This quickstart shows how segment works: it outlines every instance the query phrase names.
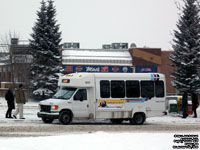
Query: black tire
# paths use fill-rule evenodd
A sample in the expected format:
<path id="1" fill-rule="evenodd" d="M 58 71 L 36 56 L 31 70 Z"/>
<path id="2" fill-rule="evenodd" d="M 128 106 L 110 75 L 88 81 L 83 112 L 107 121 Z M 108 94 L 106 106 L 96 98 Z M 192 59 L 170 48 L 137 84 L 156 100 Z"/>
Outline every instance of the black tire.
<path id="1" fill-rule="evenodd" d="M 60 113 L 59 118 L 60 123 L 65 125 L 69 124 L 72 120 L 72 116 L 70 112 L 68 111 L 64 111 Z"/>
<path id="2" fill-rule="evenodd" d="M 45 123 L 52 123 L 54 119 L 50 119 L 48 118 L 42 117 L 42 121 Z"/>
<path id="3" fill-rule="evenodd" d="M 130 119 L 130 123 L 136 125 L 142 125 L 144 122 L 146 118 L 145 119 L 145 114 L 143 113 L 138 113 L 134 114 L 133 118 Z"/>
<path id="4" fill-rule="evenodd" d="M 114 124 L 121 124 L 123 121 L 123 119 L 110 119 L 110 121 Z"/>

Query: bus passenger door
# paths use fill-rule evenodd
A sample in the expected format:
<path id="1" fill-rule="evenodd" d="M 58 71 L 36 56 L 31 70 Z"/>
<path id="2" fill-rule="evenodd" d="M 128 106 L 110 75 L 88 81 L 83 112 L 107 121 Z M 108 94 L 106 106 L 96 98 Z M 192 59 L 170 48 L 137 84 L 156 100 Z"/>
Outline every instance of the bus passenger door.
<path id="1" fill-rule="evenodd" d="M 76 93 L 73 98 L 72 106 L 72 110 L 74 115 L 74 117 L 79 118 L 89 118 L 89 107 L 88 94 L 87 89 L 79 89 Z"/>

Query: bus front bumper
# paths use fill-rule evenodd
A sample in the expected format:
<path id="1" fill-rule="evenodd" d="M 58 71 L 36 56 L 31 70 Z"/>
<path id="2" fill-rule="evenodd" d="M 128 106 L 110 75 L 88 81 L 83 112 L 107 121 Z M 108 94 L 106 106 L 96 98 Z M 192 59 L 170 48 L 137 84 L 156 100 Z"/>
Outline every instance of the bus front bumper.
<path id="1" fill-rule="evenodd" d="M 59 113 L 50 113 L 42 112 L 38 112 L 37 115 L 39 118 L 43 118 L 54 119 L 58 119 L 59 117 Z"/>

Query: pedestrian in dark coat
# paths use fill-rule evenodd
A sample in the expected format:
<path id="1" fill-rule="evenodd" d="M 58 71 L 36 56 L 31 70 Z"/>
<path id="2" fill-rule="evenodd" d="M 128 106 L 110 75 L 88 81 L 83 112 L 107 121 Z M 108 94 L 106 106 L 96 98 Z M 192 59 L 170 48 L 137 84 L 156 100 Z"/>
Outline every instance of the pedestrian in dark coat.
<path id="1" fill-rule="evenodd" d="M 6 113 L 6 116 L 4 117 L 8 118 L 12 118 L 11 113 L 12 115 L 12 109 L 15 109 L 14 98 L 14 96 L 10 88 L 9 88 L 5 95 L 5 98 L 7 102 L 8 109 Z"/>
<path id="2" fill-rule="evenodd" d="M 181 118 L 186 118 L 188 116 L 187 111 L 188 99 L 188 95 L 186 91 L 184 93 L 183 91 L 182 102 L 182 107 L 183 117 Z"/>
<path id="3" fill-rule="evenodd" d="M 197 109 L 199 105 L 198 98 L 197 94 L 193 92 L 192 95 L 192 109 L 194 113 L 194 116 L 192 117 L 197 118 L 197 114 L 196 109 Z"/>

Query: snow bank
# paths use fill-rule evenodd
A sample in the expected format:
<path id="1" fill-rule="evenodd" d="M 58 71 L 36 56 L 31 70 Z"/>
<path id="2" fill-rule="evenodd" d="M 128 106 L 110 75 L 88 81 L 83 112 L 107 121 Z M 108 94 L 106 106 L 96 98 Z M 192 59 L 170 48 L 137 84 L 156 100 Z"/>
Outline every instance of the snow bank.
<path id="1" fill-rule="evenodd" d="M 97 133 L 77 134 L 70 134 L 62 136 L 40 137 L 20 138 L 4 139 L 0 139 L 1 146 L 1 150 L 40 150 L 44 149 L 53 150 L 62 150 L 66 149 L 71 150 L 123 150 L 158 150 L 168 150 L 172 149 L 173 145 L 178 145 L 173 142 L 175 133 L 115 133 L 95 132 Z M 190 134 L 192 133 L 187 133 Z"/>

